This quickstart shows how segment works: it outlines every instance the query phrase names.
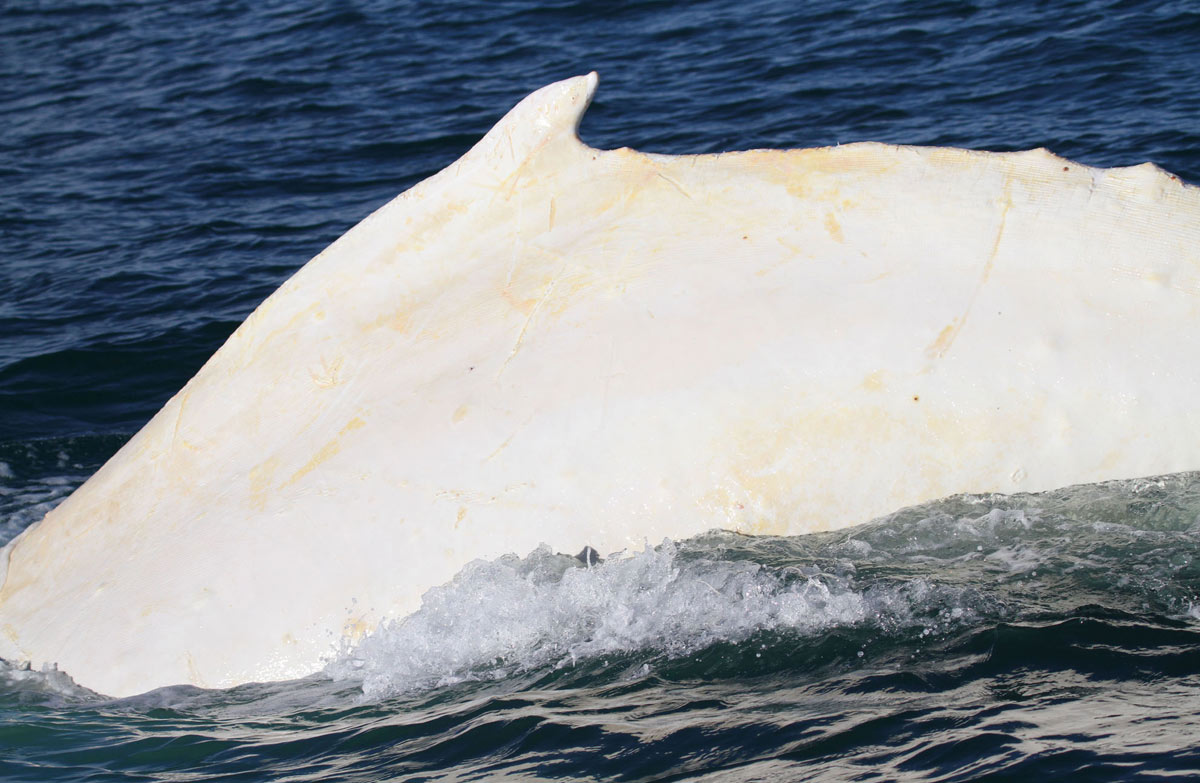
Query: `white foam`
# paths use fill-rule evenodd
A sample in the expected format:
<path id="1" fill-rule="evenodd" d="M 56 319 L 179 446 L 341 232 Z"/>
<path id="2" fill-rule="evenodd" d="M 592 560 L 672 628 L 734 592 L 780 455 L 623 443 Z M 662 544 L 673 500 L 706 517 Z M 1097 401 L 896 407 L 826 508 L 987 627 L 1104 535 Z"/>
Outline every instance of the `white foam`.
<path id="1" fill-rule="evenodd" d="M 359 679 L 367 699 L 466 681 L 498 678 L 542 667 L 562 667 L 612 653 L 652 650 L 655 656 L 680 657 L 718 642 L 739 642 L 760 631 L 779 630 L 814 634 L 836 626 L 876 624 L 884 629 L 916 622 L 932 626 L 967 617 L 961 607 L 944 607 L 947 598 L 922 580 L 857 592 L 845 576 L 822 573 L 817 568 L 769 568 L 753 562 L 698 559 L 682 555 L 675 545 L 666 541 L 660 547 L 586 568 L 573 558 L 542 548 L 523 559 L 510 555 L 491 562 L 474 561 L 449 584 L 426 592 L 419 612 L 382 627 L 328 664 L 327 673 L 338 679 Z M 934 623 L 915 617 L 914 606 L 934 605 Z"/>
<path id="2" fill-rule="evenodd" d="M 986 555 L 984 559 L 999 563 L 1006 567 L 1010 572 L 1036 572 L 1037 568 L 1045 564 L 1045 554 L 1034 547 L 1018 544 L 1017 545 L 1001 547 Z"/>
<path id="3" fill-rule="evenodd" d="M 97 694 L 76 684 L 70 676 L 53 665 L 45 665 L 37 669 L 31 668 L 28 663 L 12 663 L 0 658 L 0 692 L 10 699 L 14 693 L 22 693 L 35 700 L 40 700 L 47 697 L 64 699 L 74 701 L 82 700 L 86 701 L 100 698 Z"/>

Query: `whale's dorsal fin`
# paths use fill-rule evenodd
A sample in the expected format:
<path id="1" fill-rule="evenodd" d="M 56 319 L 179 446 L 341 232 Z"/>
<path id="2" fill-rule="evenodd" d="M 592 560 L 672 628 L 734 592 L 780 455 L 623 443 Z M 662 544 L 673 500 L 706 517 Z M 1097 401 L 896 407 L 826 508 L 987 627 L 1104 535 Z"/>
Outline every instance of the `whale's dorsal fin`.
<path id="1" fill-rule="evenodd" d="M 487 161 L 494 167 L 519 166 L 538 150 L 557 142 L 581 144 L 577 133 L 583 116 L 590 104 L 598 83 L 598 75 L 593 72 L 586 75 L 570 78 L 539 89 L 522 100 L 501 119 L 459 162 L 465 164 Z"/>

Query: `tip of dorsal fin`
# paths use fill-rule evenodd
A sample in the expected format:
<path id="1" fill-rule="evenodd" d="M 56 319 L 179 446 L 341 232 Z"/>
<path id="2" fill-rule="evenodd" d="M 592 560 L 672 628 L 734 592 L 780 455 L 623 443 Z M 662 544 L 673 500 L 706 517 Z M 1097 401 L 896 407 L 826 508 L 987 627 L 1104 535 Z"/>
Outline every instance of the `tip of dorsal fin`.
<path id="1" fill-rule="evenodd" d="M 504 125 L 511 119 L 515 119 L 520 126 L 537 135 L 569 135 L 577 137 L 578 127 L 594 95 L 598 82 L 598 74 L 594 71 L 588 74 L 571 78 L 554 83 L 535 91 L 521 101 L 498 123 L 498 127 Z"/>
<path id="2" fill-rule="evenodd" d="M 539 149 L 556 140 L 566 140 L 580 144 L 577 133 L 580 122 L 593 97 L 598 81 L 598 73 L 593 72 L 551 84 L 532 93 L 522 100 L 501 119 L 468 154 L 492 161 L 518 164 Z"/>

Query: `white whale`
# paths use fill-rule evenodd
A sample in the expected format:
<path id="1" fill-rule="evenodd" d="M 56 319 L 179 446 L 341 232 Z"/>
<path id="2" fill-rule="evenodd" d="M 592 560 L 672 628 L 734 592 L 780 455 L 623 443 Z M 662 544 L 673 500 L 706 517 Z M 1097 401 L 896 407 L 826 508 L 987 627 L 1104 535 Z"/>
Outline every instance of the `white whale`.
<path id="1" fill-rule="evenodd" d="M 0 658 L 58 665 L 85 686 L 116 696 L 181 682 L 210 687 L 301 676 L 317 670 L 336 644 L 417 608 L 423 591 L 444 582 L 469 561 L 547 545 L 570 554 L 589 544 L 603 554 L 715 528 L 788 535 L 855 524 L 903 506 L 959 492 L 1025 491 L 1200 468 L 1200 192 L 1150 164 L 1099 171 L 1038 150 L 1008 154 L 863 143 L 822 149 L 672 156 L 590 149 L 575 132 L 598 80 L 594 74 L 552 84 L 523 100 L 462 159 L 379 209 L 310 262 L 259 307 L 189 383 L 87 483 L 0 553 Z"/>

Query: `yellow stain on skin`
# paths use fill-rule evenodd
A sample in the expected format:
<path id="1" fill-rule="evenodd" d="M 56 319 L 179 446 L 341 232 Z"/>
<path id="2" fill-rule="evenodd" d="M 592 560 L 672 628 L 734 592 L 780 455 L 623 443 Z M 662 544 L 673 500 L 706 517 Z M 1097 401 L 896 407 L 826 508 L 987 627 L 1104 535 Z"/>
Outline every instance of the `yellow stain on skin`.
<path id="1" fill-rule="evenodd" d="M 454 423 L 458 423 L 464 420 L 468 413 L 468 408 L 465 404 L 459 406 L 452 415 L 452 420 Z"/>
<path id="2" fill-rule="evenodd" d="M 236 339 L 240 341 L 242 354 L 239 358 L 239 367 L 246 366 L 280 336 L 290 336 L 297 332 L 304 321 L 312 320 L 314 313 L 320 311 L 314 304 L 295 313 L 284 323 L 261 335 L 259 333 L 268 319 L 268 314 L 276 308 L 282 288 L 259 306 L 235 332 L 230 342 Z"/>
<path id="3" fill-rule="evenodd" d="M 541 300 L 541 296 L 522 296 L 516 292 L 514 284 L 510 284 L 501 289 L 500 293 L 503 299 L 511 306 L 524 315 L 528 317 Z M 523 291 L 520 293 L 527 293 Z"/>
<path id="4" fill-rule="evenodd" d="M 468 206 L 466 202 L 462 201 L 449 201 L 444 204 L 442 209 L 443 215 L 450 213 L 458 215 L 465 215 L 468 211 Z"/>
<path id="5" fill-rule="evenodd" d="M 381 315 L 368 325 L 368 329 L 388 328 L 400 333 L 404 333 L 408 331 L 411 320 L 411 313 L 408 307 L 389 312 Z"/>
<path id="6" fill-rule="evenodd" d="M 34 657 L 32 653 L 21 644 L 18 632 L 14 626 L 10 623 L 6 623 L 3 627 L 4 634 L 9 640 L 23 658 L 29 659 Z"/>
<path id="7" fill-rule="evenodd" d="M 940 331 L 936 339 L 927 347 L 925 352 L 927 357 L 931 359 L 943 358 L 953 343 L 961 327 L 962 319 L 956 317 L 945 327 Z"/>
<path id="8" fill-rule="evenodd" d="M 191 653 L 185 653 L 186 663 L 189 674 L 189 679 L 191 683 L 203 687 L 204 679 L 201 675 L 198 667 Z"/>
<path id="9" fill-rule="evenodd" d="M 844 235 L 841 227 L 833 212 L 826 214 L 824 224 L 827 232 L 833 240 L 839 243 L 844 243 Z"/>
<path id="10" fill-rule="evenodd" d="M 336 436 L 319 449 L 307 463 L 293 474 L 280 488 L 290 486 L 299 480 L 340 451 L 340 439 L 346 434 L 351 431 L 362 428 L 365 424 L 362 419 L 355 417 L 348 422 Z"/>
<path id="11" fill-rule="evenodd" d="M 754 415 L 733 422 L 721 435 L 711 453 L 725 455 L 718 467 L 716 487 L 698 500 L 701 508 L 721 514 L 734 531 L 756 535 L 775 535 L 787 533 L 791 524 L 799 517 L 797 512 L 804 499 L 797 492 L 810 493 L 816 488 L 805 478 L 809 472 L 807 464 L 819 449 L 814 449 L 814 438 L 829 422 L 820 420 L 828 415 L 819 413 L 792 414 L 761 419 Z"/>
<path id="12" fill-rule="evenodd" d="M 947 464 L 945 454 L 970 453 L 970 445 L 990 441 L 995 426 L 987 419 L 963 420 L 954 415 L 911 413 L 883 403 L 798 409 L 794 400 L 758 407 L 758 412 L 729 420 L 714 440 L 710 453 L 721 455 L 710 464 L 714 488 L 696 500 L 699 508 L 722 519 L 731 529 L 748 534 L 793 534 L 814 532 L 868 519 L 840 519 L 835 510 L 845 505 L 846 471 L 854 472 L 872 459 L 868 450 L 846 464 L 830 465 L 826 457 L 846 442 L 893 442 L 901 433 L 912 430 L 912 416 L 920 417 L 922 436 L 913 439 L 914 453 L 921 453 L 924 460 L 905 469 L 907 475 L 897 483 L 876 513 L 953 492 L 945 477 L 953 465 Z M 1020 416 L 1002 426 L 1015 428 L 1023 426 Z"/>
<path id="13" fill-rule="evenodd" d="M 885 372 L 881 370 L 878 370 L 865 377 L 861 385 L 862 389 L 875 392 L 882 391 L 885 386 L 884 380 Z"/>
<path id="14" fill-rule="evenodd" d="M 317 387 L 325 389 L 333 388 L 342 382 L 341 369 L 344 362 L 343 356 L 332 360 L 327 360 L 322 356 L 319 368 L 310 371 L 310 376 Z"/>
<path id="15" fill-rule="evenodd" d="M 1110 472 L 1119 464 L 1123 454 L 1122 450 L 1118 449 L 1108 452 L 1098 464 L 1096 469 L 1100 472 Z"/>
<path id="16" fill-rule="evenodd" d="M 272 457 L 252 468 L 249 474 L 250 492 L 250 503 L 253 508 L 260 511 L 265 510 L 268 494 L 272 484 L 274 474 L 279 465 L 278 457 Z"/>
<path id="17" fill-rule="evenodd" d="M 867 143 L 844 146 L 781 151 L 773 150 L 756 150 L 722 156 L 722 166 L 739 163 L 745 167 L 745 173 L 783 186 L 791 197 L 803 200 L 818 197 L 832 203 L 840 196 L 840 185 L 848 177 L 858 180 L 877 177 L 894 169 L 900 164 L 890 146 Z"/>
<path id="18" fill-rule="evenodd" d="M 356 643 L 372 630 L 371 625 L 361 616 L 347 621 L 343 627 L 343 636 L 347 638 L 352 643 Z"/>
<path id="19" fill-rule="evenodd" d="M 456 520 L 454 524 L 454 528 L 457 529 L 462 521 L 465 519 L 468 509 L 464 506 L 460 506 L 457 512 L 456 516 Z"/>

